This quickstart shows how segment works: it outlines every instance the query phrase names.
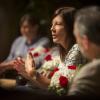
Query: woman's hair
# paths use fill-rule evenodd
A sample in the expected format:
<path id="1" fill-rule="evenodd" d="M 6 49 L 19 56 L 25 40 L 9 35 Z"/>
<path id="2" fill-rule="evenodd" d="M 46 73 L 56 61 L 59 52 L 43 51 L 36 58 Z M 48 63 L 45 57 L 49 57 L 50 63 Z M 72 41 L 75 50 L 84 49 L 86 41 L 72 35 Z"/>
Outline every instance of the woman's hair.
<path id="1" fill-rule="evenodd" d="M 66 31 L 66 36 L 65 43 L 67 44 L 66 42 L 70 43 L 68 45 L 67 51 L 66 50 L 65 48 L 64 48 L 60 45 L 59 44 L 60 56 L 61 60 L 64 61 L 65 57 L 67 52 L 68 51 L 69 51 L 75 42 L 75 38 L 73 34 L 73 27 L 74 19 L 74 15 L 76 11 L 76 9 L 72 7 L 64 7 L 57 9 L 54 14 L 53 17 L 53 18 L 59 15 L 60 16 L 61 16 L 64 22 Z"/>

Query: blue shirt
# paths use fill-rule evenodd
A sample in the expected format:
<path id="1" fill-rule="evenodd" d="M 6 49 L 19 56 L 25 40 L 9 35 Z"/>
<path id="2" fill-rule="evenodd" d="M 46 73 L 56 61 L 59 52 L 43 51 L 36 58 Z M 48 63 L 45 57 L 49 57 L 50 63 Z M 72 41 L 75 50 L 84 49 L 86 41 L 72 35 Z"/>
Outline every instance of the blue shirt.
<path id="1" fill-rule="evenodd" d="M 49 39 L 45 37 L 43 37 L 33 40 L 32 44 L 27 44 L 27 41 L 25 37 L 23 36 L 18 37 L 14 42 L 13 42 L 10 53 L 6 60 L 6 61 L 10 61 L 10 60 L 14 59 L 19 56 L 24 57 L 25 57 L 27 53 L 30 48 L 36 48 L 38 46 L 45 46 L 49 43 Z"/>

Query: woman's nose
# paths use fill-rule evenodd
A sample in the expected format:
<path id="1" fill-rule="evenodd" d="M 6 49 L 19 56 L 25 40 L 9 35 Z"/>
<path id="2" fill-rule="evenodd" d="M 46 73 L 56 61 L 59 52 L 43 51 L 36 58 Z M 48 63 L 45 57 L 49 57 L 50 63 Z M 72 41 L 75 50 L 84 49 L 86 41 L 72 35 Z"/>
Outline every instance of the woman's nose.
<path id="1" fill-rule="evenodd" d="M 54 30 L 54 26 L 52 25 L 50 30 L 53 31 Z"/>

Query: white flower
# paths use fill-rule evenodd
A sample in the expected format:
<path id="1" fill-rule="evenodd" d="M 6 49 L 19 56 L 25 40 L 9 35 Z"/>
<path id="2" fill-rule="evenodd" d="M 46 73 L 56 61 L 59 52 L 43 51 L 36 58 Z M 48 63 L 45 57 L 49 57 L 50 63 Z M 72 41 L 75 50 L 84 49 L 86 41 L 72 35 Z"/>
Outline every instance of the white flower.
<path id="1" fill-rule="evenodd" d="M 39 47 L 33 48 L 35 49 L 28 51 L 32 53 L 33 57 L 34 60 L 37 66 L 40 64 L 42 64 L 44 60 L 44 56 L 47 54 L 43 51 L 45 51 L 45 48 L 42 46 L 37 46 Z"/>
<path id="2" fill-rule="evenodd" d="M 42 53 L 45 48 L 41 46 L 39 46 L 37 47 L 33 50 L 30 52 L 33 54 L 37 52 L 40 54 L 41 54 L 41 51 Z"/>
<path id="3" fill-rule="evenodd" d="M 59 91 L 61 89 L 65 91 L 64 87 L 61 87 L 60 82 L 59 80 L 61 76 L 63 76 L 67 78 L 68 80 L 68 84 L 71 83 L 72 80 L 75 74 L 76 70 L 77 69 L 72 69 L 67 66 L 65 66 L 61 63 L 58 68 L 59 68 L 59 70 L 55 72 L 51 79 L 50 86 L 49 86 L 53 91 L 53 88 L 55 92 Z M 67 86 L 66 85 L 66 87 L 67 87 Z M 61 90 L 61 92 L 62 92 L 62 91 Z M 65 93 L 65 92 L 64 91 L 64 93 Z"/>
<path id="4" fill-rule="evenodd" d="M 43 69 L 48 70 L 52 70 L 59 65 L 60 61 L 60 57 L 59 56 L 57 57 L 53 57 L 53 59 L 49 61 L 45 61 L 43 65 L 42 66 Z"/>

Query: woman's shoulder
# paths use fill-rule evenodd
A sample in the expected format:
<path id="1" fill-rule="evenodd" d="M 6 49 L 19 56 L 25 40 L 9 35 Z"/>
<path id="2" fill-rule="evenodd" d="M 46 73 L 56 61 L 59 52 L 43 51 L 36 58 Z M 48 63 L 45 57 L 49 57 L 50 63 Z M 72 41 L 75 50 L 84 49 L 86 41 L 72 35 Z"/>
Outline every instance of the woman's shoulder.
<path id="1" fill-rule="evenodd" d="M 76 56 L 74 55 L 80 54 L 80 50 L 78 44 L 74 44 L 70 50 L 69 51 L 67 55 L 65 56 L 71 55 Z"/>
<path id="2" fill-rule="evenodd" d="M 86 58 L 84 58 L 79 48 L 78 44 L 77 44 L 73 45 L 73 46 L 69 51 L 65 58 L 65 63 L 69 65 L 74 65 L 85 64 L 86 62 Z"/>
<path id="3" fill-rule="evenodd" d="M 74 44 L 70 50 L 71 52 L 71 50 L 76 51 L 80 51 L 79 46 L 78 44 Z"/>

